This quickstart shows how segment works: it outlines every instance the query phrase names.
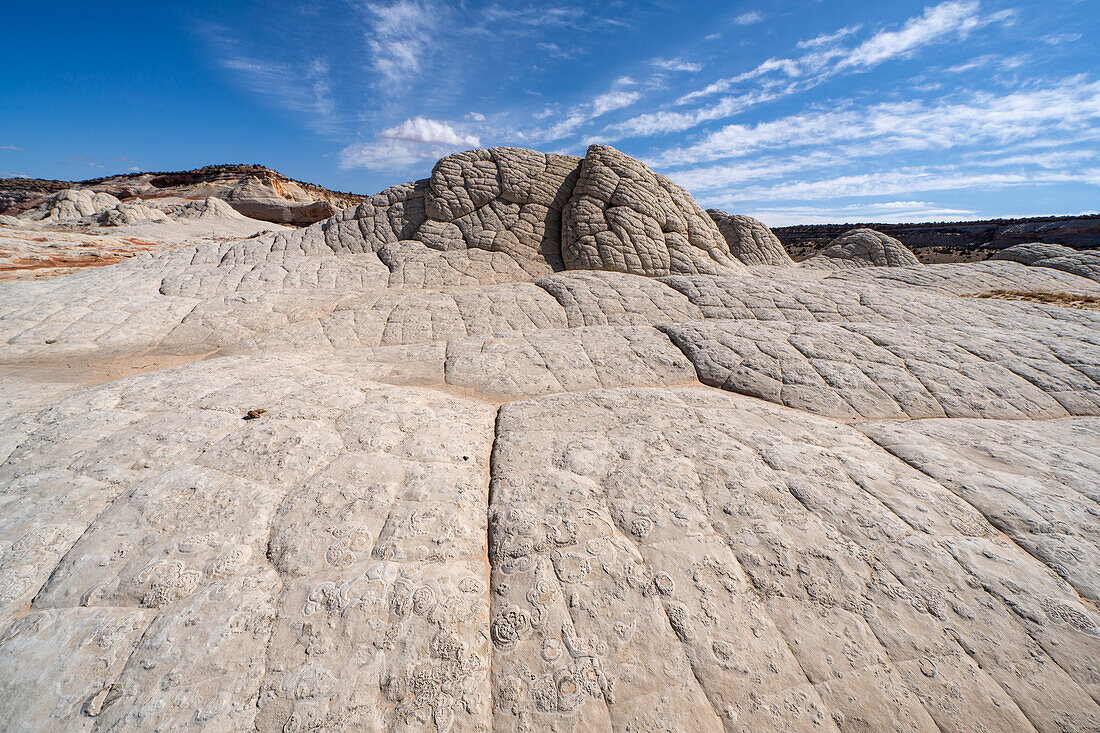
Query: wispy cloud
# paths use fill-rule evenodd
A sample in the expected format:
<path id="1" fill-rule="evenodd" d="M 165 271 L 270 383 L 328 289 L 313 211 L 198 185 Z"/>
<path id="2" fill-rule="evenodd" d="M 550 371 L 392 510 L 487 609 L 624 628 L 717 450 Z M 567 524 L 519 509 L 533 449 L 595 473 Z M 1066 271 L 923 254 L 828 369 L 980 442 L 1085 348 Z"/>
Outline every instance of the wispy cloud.
<path id="1" fill-rule="evenodd" d="M 830 34 L 823 34 L 810 39 L 800 41 L 796 46 L 801 49 L 810 49 L 833 44 L 842 39 L 856 33 L 863 28 L 861 24 L 850 26 L 845 26 Z"/>
<path id="2" fill-rule="evenodd" d="M 697 72 L 702 70 L 703 65 L 699 63 L 694 63 L 686 61 L 678 57 L 670 59 L 658 58 L 651 59 L 648 63 L 653 66 L 669 71 L 682 72 Z"/>
<path id="3" fill-rule="evenodd" d="M 235 73 L 238 79 L 250 90 L 268 99 L 277 107 L 306 114 L 310 124 L 317 130 L 324 133 L 332 132 L 335 127 L 335 104 L 331 95 L 331 85 L 328 62 L 322 58 L 315 58 L 302 68 L 288 63 L 270 61 L 242 56 L 236 56 L 222 60 L 223 67 Z"/>
<path id="4" fill-rule="evenodd" d="M 927 8 L 921 16 L 913 18 L 906 22 L 900 30 L 880 32 L 847 53 L 841 56 L 837 64 L 837 69 L 872 67 L 894 58 L 909 56 L 921 47 L 951 39 L 965 39 L 974 29 L 1011 17 L 1011 13 L 1000 12 L 985 16 L 979 14 L 980 4 L 975 0 L 969 0 L 965 2 L 954 1 Z"/>
<path id="5" fill-rule="evenodd" d="M 755 10 L 738 15 L 734 18 L 734 22 L 739 25 L 750 25 L 763 21 L 765 16 L 760 12 Z"/>
<path id="6" fill-rule="evenodd" d="M 567 59 L 571 58 L 575 55 L 575 51 L 561 48 L 558 44 L 552 43 L 541 42 L 536 44 L 536 48 L 545 52 L 554 58 L 563 59 Z"/>
<path id="7" fill-rule="evenodd" d="M 405 82 L 421 72 L 424 53 L 430 46 L 435 35 L 437 20 L 441 18 L 444 8 L 434 7 L 420 0 L 398 0 L 391 3 L 368 2 L 363 7 L 368 25 L 367 42 L 372 67 L 377 76 L 375 86 L 385 93 L 395 93 L 401 91 Z"/>
<path id="8" fill-rule="evenodd" d="M 895 196 L 916 193 L 961 190 L 979 188 L 986 191 L 1025 186 L 1038 186 L 1059 183 L 1082 182 L 1100 185 L 1100 169 L 1093 169 L 1080 174 L 1062 171 L 1015 173 L 970 172 L 947 169 L 917 167 L 874 173 L 840 176 L 825 179 L 789 181 L 747 187 L 738 191 L 735 196 L 719 197 L 719 201 L 726 203 L 750 201 L 813 200 L 825 200 L 854 197 Z"/>
<path id="9" fill-rule="evenodd" d="M 1054 46 L 1076 42 L 1082 38 L 1084 34 L 1078 33 L 1059 33 L 1046 35 L 1040 39 L 1048 45 Z"/>
<path id="10" fill-rule="evenodd" d="M 772 227 L 779 227 L 800 224 L 819 224 L 845 222 L 850 223 L 895 223 L 958 220 L 973 216 L 976 212 L 969 209 L 951 208 L 929 201 L 890 201 L 831 206 L 798 206 L 760 207 L 750 208 L 745 213 Z"/>
<path id="11" fill-rule="evenodd" d="M 910 18 L 895 30 L 880 30 L 861 42 L 846 47 L 841 42 L 857 34 L 862 26 L 849 26 L 801 42 L 797 45 L 804 53 L 790 57 L 773 57 L 740 74 L 718 79 L 701 88 L 682 95 L 676 102 L 677 106 L 690 105 L 706 98 L 736 90 L 735 94 L 721 98 L 715 102 L 683 112 L 660 111 L 643 115 L 620 123 L 607 131 L 624 136 L 640 136 L 684 131 L 703 123 L 735 115 L 753 106 L 805 91 L 837 75 L 865 71 L 893 59 L 908 58 L 927 46 L 967 38 L 976 28 L 1011 19 L 1011 14 L 1004 11 L 982 15 L 978 0 L 951 0 L 925 9 L 921 15 Z"/>
<path id="12" fill-rule="evenodd" d="M 1027 56 L 1020 55 L 984 54 L 964 63 L 948 67 L 944 70 L 949 73 L 963 73 L 976 70 L 994 68 L 1004 70 L 1010 70 L 1020 68 L 1028 62 Z"/>
<path id="13" fill-rule="evenodd" d="M 294 60 L 292 53 L 279 60 L 270 59 L 266 54 L 246 52 L 242 41 L 223 27 L 212 24 L 200 24 L 195 27 L 196 34 L 207 43 L 218 65 L 228 72 L 234 83 L 256 95 L 272 107 L 301 114 L 308 127 L 321 135 L 332 136 L 340 131 L 342 120 L 338 116 L 330 65 L 322 52 Z"/>
<path id="14" fill-rule="evenodd" d="M 628 77 L 620 77 L 614 81 L 610 90 L 597 96 L 590 102 L 572 107 L 564 118 L 545 129 L 533 131 L 527 135 L 534 141 L 552 141 L 559 140 L 575 133 L 587 123 L 612 111 L 629 107 L 643 97 L 642 93 L 635 89 L 637 82 Z"/>
<path id="15" fill-rule="evenodd" d="M 0 150 L 9 151 L 21 151 L 24 150 L 20 147 L 12 145 L 0 145 Z"/>
<path id="16" fill-rule="evenodd" d="M 600 116 L 608 112 L 629 106 L 641 98 L 641 93 L 636 91 L 620 91 L 612 91 L 598 96 L 593 100 L 591 113 L 593 118 Z"/>
<path id="17" fill-rule="evenodd" d="M 752 125 L 729 125 L 704 137 L 700 142 L 687 147 L 670 149 L 658 156 L 658 161 L 666 165 L 684 164 L 750 155 L 762 150 L 772 149 L 874 142 L 893 150 L 944 150 L 964 145 L 997 144 L 1054 135 L 1065 141 L 1100 138 L 1100 83 L 1077 76 L 1043 88 L 1024 90 L 1006 95 L 983 92 L 972 93 L 965 101 L 942 100 L 938 103 L 911 101 L 829 111 L 811 111 Z"/>
<path id="18" fill-rule="evenodd" d="M 609 126 L 605 131 L 617 137 L 649 136 L 679 132 L 693 128 L 705 122 L 727 118 L 745 111 L 758 104 L 773 100 L 782 94 L 777 90 L 763 90 L 735 96 L 724 97 L 712 105 L 683 112 L 679 111 L 663 110 L 639 115 Z"/>

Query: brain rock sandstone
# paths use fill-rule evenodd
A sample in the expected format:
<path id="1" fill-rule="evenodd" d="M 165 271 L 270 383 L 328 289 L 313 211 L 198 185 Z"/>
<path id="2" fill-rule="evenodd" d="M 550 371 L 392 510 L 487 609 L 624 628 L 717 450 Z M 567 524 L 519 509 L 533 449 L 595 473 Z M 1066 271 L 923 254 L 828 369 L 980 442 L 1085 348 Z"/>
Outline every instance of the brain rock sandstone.
<path id="1" fill-rule="evenodd" d="M 763 265 L 786 266 L 794 264 L 777 236 L 761 222 L 748 216 L 732 215 L 717 209 L 710 209 L 706 212 L 715 222 L 724 238 L 732 254 L 743 263 L 747 265 Z"/>
<path id="2" fill-rule="evenodd" d="M 613 149 L 594 146 L 584 159 L 513 149 L 473 150 L 440 160 L 429 179 L 394 187 L 307 229 L 222 241 L 205 240 L 54 278 L 0 283 L 0 708 L 5 730 L 798 731 L 1087 731 L 1100 729 L 1100 312 L 1036 301 L 970 297 L 1003 290 L 1100 298 L 1100 284 L 1069 271 L 1011 261 L 919 266 L 894 243 L 866 231 L 847 235 L 815 266 L 790 266 L 760 225 L 737 219 L 736 240 L 673 184 Z"/>
<path id="3" fill-rule="evenodd" d="M 875 230 L 863 228 L 849 230 L 833 240 L 825 250 L 805 261 L 805 265 L 833 269 L 845 269 L 878 266 L 897 266 L 906 267 L 920 265 L 919 261 L 913 253 L 898 240 Z"/>

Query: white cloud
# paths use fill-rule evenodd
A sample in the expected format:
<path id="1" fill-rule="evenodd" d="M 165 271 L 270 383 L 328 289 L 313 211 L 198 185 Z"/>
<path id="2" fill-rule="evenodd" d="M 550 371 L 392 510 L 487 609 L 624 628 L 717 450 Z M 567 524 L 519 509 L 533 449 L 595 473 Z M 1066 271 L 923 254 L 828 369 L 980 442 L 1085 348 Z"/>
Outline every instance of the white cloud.
<path id="1" fill-rule="evenodd" d="M 854 47 L 842 47 L 838 42 L 858 32 L 861 26 L 850 26 L 797 44 L 807 52 L 794 58 L 769 58 L 752 69 L 734 76 L 718 79 L 704 87 L 684 94 L 675 102 L 679 107 L 713 95 L 725 93 L 746 82 L 754 82 L 756 87 L 745 94 L 757 93 L 757 104 L 810 89 L 839 74 L 865 71 L 892 59 L 909 57 L 926 46 L 966 38 L 976 29 L 992 23 L 1009 20 L 1012 14 L 1005 11 L 981 16 L 977 0 L 951 0 L 925 9 L 922 15 L 910 18 L 897 30 L 881 30 Z M 722 117 L 725 109 L 744 111 L 744 107 L 723 101 L 709 108 L 704 107 L 682 117 L 683 130 L 700 123 Z M 642 129 L 648 126 L 642 122 L 634 128 Z"/>
<path id="2" fill-rule="evenodd" d="M 401 125 L 383 130 L 379 137 L 395 140 L 424 144 L 435 144 L 453 146 L 477 147 L 480 143 L 478 137 L 471 135 L 464 135 L 455 130 L 450 124 L 436 120 L 418 117 L 405 120 Z"/>
<path id="3" fill-rule="evenodd" d="M 823 34 L 807 40 L 802 41 L 797 44 L 798 48 L 806 49 L 817 48 L 824 45 L 831 45 L 844 38 L 861 30 L 862 25 L 844 26 L 832 34 Z"/>
<path id="4" fill-rule="evenodd" d="M 1061 34 L 1052 34 L 1042 37 L 1041 40 L 1046 44 L 1054 46 L 1064 44 L 1072 43 L 1082 38 L 1084 34 L 1078 33 L 1063 33 Z"/>
<path id="5" fill-rule="evenodd" d="M 474 112 L 470 112 L 465 116 L 465 120 L 479 122 L 484 122 L 486 119 L 485 115 L 480 113 Z"/>
<path id="6" fill-rule="evenodd" d="M 978 15 L 979 3 L 975 0 L 963 2 L 953 1 L 926 8 L 923 16 L 912 18 L 898 31 L 884 31 L 878 33 L 848 53 L 838 65 L 839 70 L 851 67 L 870 68 L 892 58 L 908 56 L 921 47 L 950 38 L 965 39 L 971 31 L 992 21 Z"/>
<path id="7" fill-rule="evenodd" d="M 918 201 L 876 202 L 836 206 L 751 207 L 744 213 L 763 222 L 770 227 L 779 227 L 803 224 L 856 223 L 900 223 L 969 219 L 977 213 L 972 210 L 945 207 L 934 202 Z"/>
<path id="8" fill-rule="evenodd" d="M 1007 56 L 995 54 L 986 54 L 974 58 L 967 62 L 951 66 L 944 70 L 949 73 L 962 73 L 978 69 L 997 68 L 1009 70 L 1021 67 L 1027 63 L 1027 58 L 1019 55 Z"/>
<path id="9" fill-rule="evenodd" d="M 795 174 L 804 174 L 810 170 L 836 165 L 838 161 L 835 155 L 820 150 L 802 155 L 769 158 L 705 165 L 674 171 L 665 171 L 666 175 L 687 190 L 695 192 L 721 191 L 757 182 Z M 654 166 L 660 168 L 660 161 L 648 161 Z"/>
<path id="10" fill-rule="evenodd" d="M 528 133 L 532 140 L 542 142 L 559 140 L 575 133 L 592 120 L 609 112 L 630 106 L 643 97 L 641 92 L 625 89 L 638 84 L 632 78 L 623 76 L 616 79 L 609 91 L 595 97 L 590 103 L 582 104 L 572 107 L 564 118 L 547 128 Z M 545 112 L 533 116 L 537 118 L 546 117 L 546 112 L 555 113 L 548 108 Z"/>
<path id="11" fill-rule="evenodd" d="M 1015 173 L 972 172 L 923 168 L 903 168 L 893 171 L 844 176 L 810 181 L 792 181 L 746 187 L 738 191 L 736 198 L 729 198 L 724 201 L 824 200 L 853 197 L 888 196 L 927 192 L 976 189 L 989 191 L 1022 186 L 1035 186 L 1062 183 L 1100 183 L 1100 169 L 1087 172 L 1083 178 L 1071 173 L 1062 171 Z"/>
<path id="12" fill-rule="evenodd" d="M 641 98 L 641 93 L 634 91 L 612 91 L 598 96 L 593 100 L 591 116 L 594 118 L 602 115 L 608 112 L 626 107 L 631 105 Z"/>
<path id="13" fill-rule="evenodd" d="M 604 133 L 614 133 L 621 137 L 648 136 L 680 132 L 696 126 L 704 122 L 730 117 L 748 109 L 754 105 L 775 99 L 778 95 L 772 92 L 758 92 L 732 97 L 725 97 L 710 106 L 685 112 L 661 111 L 639 115 L 608 127 Z"/>
<path id="14" fill-rule="evenodd" d="M 422 146 L 409 142 L 391 139 L 368 143 L 353 144 L 346 147 L 340 152 L 339 165 L 341 169 L 359 168 L 393 170 L 406 168 L 433 155 Z"/>
<path id="15" fill-rule="evenodd" d="M 697 72 L 702 70 L 703 64 L 688 62 L 678 57 L 670 59 L 658 58 L 650 59 L 649 63 L 654 66 L 668 71 L 689 72 Z"/>
<path id="16" fill-rule="evenodd" d="M 981 144 L 1004 145 L 1011 142 L 1048 137 L 1060 138 L 1063 143 L 1100 138 L 1100 82 L 1090 82 L 1082 77 L 1071 77 L 1046 88 L 1025 90 L 1005 95 L 982 92 L 972 94 L 968 100 L 928 103 L 916 100 L 826 111 L 812 111 L 753 125 L 729 125 L 708 135 L 692 146 L 667 150 L 656 159 L 659 165 L 683 165 L 724 158 L 744 157 L 767 149 L 796 149 L 800 147 L 849 144 L 857 155 L 861 146 L 870 154 L 882 151 L 946 149 Z"/>
<path id="17" fill-rule="evenodd" d="M 388 93 L 396 93 L 403 90 L 407 81 L 421 71 L 421 61 L 425 52 L 432 43 L 437 19 L 442 11 L 419 0 L 398 0 L 389 4 L 370 2 L 363 6 L 366 13 L 369 31 L 366 35 L 372 66 L 377 75 L 378 88 Z"/>
<path id="18" fill-rule="evenodd" d="M 553 43 L 540 42 L 535 45 L 540 50 L 544 51 L 554 58 L 567 59 L 572 58 L 575 54 L 575 52 L 571 50 L 566 50 Z"/>
<path id="19" fill-rule="evenodd" d="M 375 142 L 351 144 L 340 152 L 340 167 L 345 169 L 352 168 L 362 168 L 388 170 L 400 170 L 424 161 L 437 159 L 457 150 L 475 148 L 481 144 L 477 136 L 460 132 L 446 122 L 420 117 L 404 120 L 401 125 L 383 130 Z"/>
<path id="20" fill-rule="evenodd" d="M 21 151 L 24 150 L 20 147 L 12 145 L 0 145 L 0 150 L 11 151 Z"/>
<path id="21" fill-rule="evenodd" d="M 763 21 L 765 16 L 760 11 L 752 11 L 741 14 L 734 18 L 734 22 L 739 25 L 750 25 Z"/>

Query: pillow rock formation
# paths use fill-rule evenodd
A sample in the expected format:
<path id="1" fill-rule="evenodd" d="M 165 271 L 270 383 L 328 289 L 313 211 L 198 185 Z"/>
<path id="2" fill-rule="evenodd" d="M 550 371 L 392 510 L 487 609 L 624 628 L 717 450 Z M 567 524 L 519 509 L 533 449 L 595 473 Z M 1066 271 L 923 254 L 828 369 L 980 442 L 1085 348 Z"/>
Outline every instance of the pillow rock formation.
<path id="1" fill-rule="evenodd" d="M 750 266 L 759 265 L 788 266 L 794 264 L 788 253 L 774 233 L 758 220 L 742 215 L 732 215 L 718 209 L 710 209 L 706 212 L 714 221 L 725 240 L 732 254 L 743 263 Z"/>
<path id="2" fill-rule="evenodd" d="M 440 160 L 429 179 L 393 187 L 306 229 L 231 240 L 205 239 L 56 277 L 0 284 L 0 706 L 6 730 L 796 731 L 1089 731 L 1100 727 L 1100 282 L 1064 270 L 1009 261 L 920 266 L 893 240 L 859 229 L 804 266 L 788 264 L 762 224 L 703 212 L 685 191 L 612 148 L 593 146 L 584 159 L 506 148 L 463 152 Z M 84 218 L 111 202 L 66 201 Z M 1075 309 L 1046 301 L 1052 294 L 1074 298 Z"/>
<path id="3" fill-rule="evenodd" d="M 880 232 L 866 228 L 851 229 L 838 237 L 823 251 L 804 262 L 808 266 L 836 269 L 845 269 L 876 266 L 902 267 L 917 266 L 921 264 L 914 254 L 898 240 Z"/>
<path id="4" fill-rule="evenodd" d="M 1100 282 L 1100 250 L 1078 250 L 1055 244 L 1032 243 L 1016 245 L 998 251 L 989 259 L 1014 261 L 1027 265 L 1053 268 L 1091 279 Z"/>

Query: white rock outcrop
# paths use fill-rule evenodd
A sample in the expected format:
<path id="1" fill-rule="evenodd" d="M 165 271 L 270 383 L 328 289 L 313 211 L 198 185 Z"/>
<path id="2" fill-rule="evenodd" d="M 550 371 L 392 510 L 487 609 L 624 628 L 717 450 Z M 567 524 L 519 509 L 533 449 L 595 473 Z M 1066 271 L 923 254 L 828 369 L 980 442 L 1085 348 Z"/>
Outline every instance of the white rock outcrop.
<path id="1" fill-rule="evenodd" d="M 1054 268 L 1096 281 L 1100 281 L 1100 250 L 1078 250 L 1055 244 L 1032 243 L 1016 245 L 1000 250 L 989 258 L 993 260 L 1005 260 L 1019 262 L 1026 265 Z"/>
<path id="2" fill-rule="evenodd" d="M 1037 296 L 1062 293 L 1100 304 L 1100 283 L 1070 272 L 1007 261 L 912 267 L 893 245 L 862 235 L 829 258 L 862 266 L 754 267 L 688 195 L 615 150 L 594 147 L 584 160 L 511 149 L 472 151 L 440 160 L 430 179 L 394 187 L 311 227 L 225 241 L 207 239 L 48 279 L 0 283 L 0 705 L 6 730 L 868 731 L 1093 730 L 1100 727 L 1100 310 L 1062 307 Z M 1034 301 L 981 297 L 996 290 L 1036 294 Z M 226 218 L 210 201 L 185 216 Z"/>
<path id="3" fill-rule="evenodd" d="M 707 214 L 714 220 L 725 240 L 732 254 L 744 264 L 752 266 L 758 265 L 789 266 L 795 264 L 780 241 L 770 229 L 758 220 L 742 215 L 733 215 L 717 209 L 708 209 Z"/>
<path id="4" fill-rule="evenodd" d="M 899 240 L 877 231 L 865 228 L 851 229 L 839 236 L 823 251 L 804 261 L 805 266 L 833 269 L 848 269 L 864 267 L 905 267 L 920 266 L 920 262 L 912 252 Z"/>

